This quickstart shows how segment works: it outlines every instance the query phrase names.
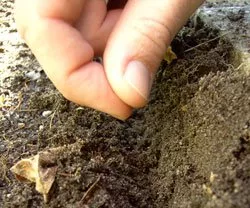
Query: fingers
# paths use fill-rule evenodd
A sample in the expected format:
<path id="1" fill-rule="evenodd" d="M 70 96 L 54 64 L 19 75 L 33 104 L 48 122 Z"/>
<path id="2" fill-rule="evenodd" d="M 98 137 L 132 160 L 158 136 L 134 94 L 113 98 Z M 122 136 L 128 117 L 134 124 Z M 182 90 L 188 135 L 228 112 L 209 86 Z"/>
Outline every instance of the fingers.
<path id="1" fill-rule="evenodd" d="M 33 52 L 49 77 L 62 94 L 67 98 L 79 104 L 91 107 L 110 114 L 118 118 L 123 119 L 127 118 L 131 112 L 131 108 L 120 100 L 113 91 L 108 82 L 102 65 L 92 62 L 94 51 L 91 45 L 85 40 L 80 32 L 71 25 L 76 22 L 79 17 L 78 11 L 82 10 L 84 5 L 80 5 L 80 0 L 46 0 L 52 2 L 44 5 L 45 0 L 27 0 L 23 4 L 23 0 L 16 0 L 16 13 L 17 23 L 20 29 L 23 33 L 26 41 Z M 27 13 L 26 6 L 28 4 L 31 13 Z M 56 5 L 62 3 L 62 5 Z M 80 8 L 75 8 L 83 6 Z"/>
<path id="2" fill-rule="evenodd" d="M 61 1 L 55 0 L 32 0 L 34 1 L 28 0 L 15 0 L 15 17 L 19 31 L 23 37 L 24 33 L 24 30 L 26 30 L 26 27 L 35 25 L 38 18 L 46 18 L 46 17 L 50 18 L 59 19 L 68 23 L 72 24 L 80 17 L 82 8 L 83 8 L 84 2 L 87 0 L 59 0 Z"/>
<path id="3" fill-rule="evenodd" d="M 160 1 L 146 0 L 141 1 L 135 0 L 129 0 L 108 41 L 104 56 L 104 64 L 108 79 L 114 91 L 124 102 L 133 107 L 141 107 L 146 104 L 150 91 L 154 75 L 166 50 L 167 45 L 169 45 L 174 36 L 188 18 L 203 1 L 201 0 L 158 0 Z"/>
<path id="4" fill-rule="evenodd" d="M 84 38 L 86 40 L 90 43 L 94 50 L 96 56 L 97 55 L 102 55 L 108 38 L 111 32 L 121 13 L 121 9 L 112 10 L 108 12 L 107 9 L 106 2 L 103 0 L 87 0 L 85 3 L 83 8 L 81 17 L 80 17 L 76 26 L 79 31 L 80 31 Z"/>
<path id="5" fill-rule="evenodd" d="M 59 0 L 61 1 L 55 0 L 33 0 L 37 2 L 36 6 L 38 12 L 41 17 L 46 17 L 50 18 L 59 19 L 72 24 L 77 21 L 80 16 L 82 12 L 83 7 L 86 0 Z"/>

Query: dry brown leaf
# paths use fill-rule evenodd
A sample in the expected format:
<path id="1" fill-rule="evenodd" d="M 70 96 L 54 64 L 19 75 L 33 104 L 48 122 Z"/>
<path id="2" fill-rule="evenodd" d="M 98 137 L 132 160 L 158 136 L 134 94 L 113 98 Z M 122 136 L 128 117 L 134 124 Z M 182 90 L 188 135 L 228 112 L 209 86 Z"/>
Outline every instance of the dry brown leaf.
<path id="1" fill-rule="evenodd" d="M 167 50 L 165 54 L 164 60 L 167 61 L 168 64 L 172 63 L 173 60 L 177 59 L 177 58 L 176 54 L 172 51 L 172 49 L 170 45 L 167 49 Z"/>
<path id="2" fill-rule="evenodd" d="M 37 183 L 36 184 L 36 190 L 44 196 L 44 201 L 47 202 L 48 200 L 48 194 L 54 182 L 57 170 L 56 160 L 54 154 L 50 152 L 42 152 L 32 157 L 27 159 L 23 159 L 15 164 L 11 169 L 11 170 L 15 175 L 18 180 L 22 181 L 26 180 Z"/>

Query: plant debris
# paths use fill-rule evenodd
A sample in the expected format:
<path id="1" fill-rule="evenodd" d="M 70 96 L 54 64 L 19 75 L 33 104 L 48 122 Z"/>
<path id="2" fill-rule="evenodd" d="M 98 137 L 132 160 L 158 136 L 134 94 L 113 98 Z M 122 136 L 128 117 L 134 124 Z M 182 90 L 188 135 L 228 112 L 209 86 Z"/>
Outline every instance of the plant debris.
<path id="1" fill-rule="evenodd" d="M 36 155 L 32 157 L 27 159 L 23 159 L 15 164 L 11 169 L 11 170 L 19 181 L 27 181 L 35 182 L 36 184 L 36 190 L 43 195 L 45 203 L 49 202 L 48 201 L 48 195 L 51 188 L 54 182 L 57 170 L 57 167 L 55 157 L 53 153 L 46 151 L 45 152 L 41 152 Z"/>
<path id="2" fill-rule="evenodd" d="M 164 60 L 167 61 L 168 64 L 170 64 L 174 61 L 173 60 L 177 59 L 177 55 L 172 51 L 172 47 L 170 45 L 167 49 L 166 54 L 165 52 Z"/>

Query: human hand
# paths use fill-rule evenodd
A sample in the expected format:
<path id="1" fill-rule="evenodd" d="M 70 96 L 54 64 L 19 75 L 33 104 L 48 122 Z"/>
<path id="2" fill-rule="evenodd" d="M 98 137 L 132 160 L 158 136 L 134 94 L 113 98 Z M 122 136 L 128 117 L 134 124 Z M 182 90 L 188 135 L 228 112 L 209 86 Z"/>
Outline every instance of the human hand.
<path id="1" fill-rule="evenodd" d="M 15 9 L 15 16 L 18 30 L 35 55 L 48 76 L 60 92 L 68 99 L 78 104 L 94 108 L 107 113 L 115 117 L 123 120 L 130 116 L 132 109 L 144 106 L 147 101 L 154 76 L 167 48 L 174 36 L 203 0 L 110 0 L 109 5 L 112 9 L 108 10 L 105 0 L 16 0 Z M 96 55 L 103 55 L 104 65 L 92 61 Z M 115 2 L 120 8 L 113 8 Z"/>

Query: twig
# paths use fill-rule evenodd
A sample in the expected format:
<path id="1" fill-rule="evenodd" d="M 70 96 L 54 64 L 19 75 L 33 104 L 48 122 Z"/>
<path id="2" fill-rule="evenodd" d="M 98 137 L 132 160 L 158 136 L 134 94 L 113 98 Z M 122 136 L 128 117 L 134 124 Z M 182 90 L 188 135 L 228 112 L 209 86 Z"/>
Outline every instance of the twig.
<path id="1" fill-rule="evenodd" d="M 189 52 L 195 49 L 196 49 L 201 46 L 214 41 L 221 38 L 222 37 L 228 34 L 230 32 L 227 32 L 223 34 L 214 38 L 202 43 L 195 46 L 184 51 L 184 53 Z"/>
<path id="2" fill-rule="evenodd" d="M 56 106 L 55 110 L 51 116 L 49 127 L 51 129 L 52 128 L 52 124 L 55 114 L 57 111 L 59 107 L 59 101 Z"/>
<path id="3" fill-rule="evenodd" d="M 94 193 L 96 186 L 100 180 L 101 177 L 99 176 L 97 179 L 90 187 L 85 193 L 80 201 L 80 205 L 85 204 L 88 200 L 90 196 Z"/>
<path id="4" fill-rule="evenodd" d="M 18 97 L 18 103 L 16 107 L 15 107 L 13 111 L 15 111 L 20 108 L 21 104 L 23 100 L 23 97 L 21 92 L 19 92 Z"/>
<path id="5" fill-rule="evenodd" d="M 238 70 L 241 68 L 243 68 L 241 67 L 245 64 L 243 63 L 242 63 L 235 69 Z"/>

